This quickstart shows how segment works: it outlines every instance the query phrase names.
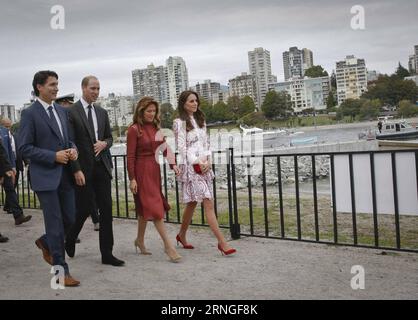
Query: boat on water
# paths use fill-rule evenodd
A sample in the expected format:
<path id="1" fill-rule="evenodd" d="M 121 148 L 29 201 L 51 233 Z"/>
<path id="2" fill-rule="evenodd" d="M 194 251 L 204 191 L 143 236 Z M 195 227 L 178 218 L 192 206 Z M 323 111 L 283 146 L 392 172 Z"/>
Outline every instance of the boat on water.
<path id="1" fill-rule="evenodd" d="M 381 140 L 405 140 L 418 139 L 418 127 L 415 127 L 408 123 L 404 119 L 399 121 L 388 121 L 383 123 L 382 126 L 381 132 L 377 131 L 376 134 L 376 139 Z"/>
<path id="2" fill-rule="evenodd" d="M 273 137 L 279 135 L 285 134 L 288 132 L 285 130 L 280 129 L 274 130 L 270 130 L 266 131 L 260 128 L 254 127 L 250 128 L 244 127 L 241 125 L 240 126 L 241 131 L 242 129 L 242 133 L 245 137 L 245 135 L 260 135 L 264 137 L 264 138 L 268 138 Z"/>
<path id="3" fill-rule="evenodd" d="M 297 138 L 291 139 L 290 142 L 290 146 L 306 145 L 315 144 L 318 142 L 318 137 L 316 136 L 310 136 L 312 137 Z"/>

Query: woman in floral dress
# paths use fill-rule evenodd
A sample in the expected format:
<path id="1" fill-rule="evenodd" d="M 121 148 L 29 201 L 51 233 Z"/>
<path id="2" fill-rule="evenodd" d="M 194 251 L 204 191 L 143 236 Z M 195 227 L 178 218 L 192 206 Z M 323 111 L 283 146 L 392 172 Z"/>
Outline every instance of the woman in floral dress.
<path id="1" fill-rule="evenodd" d="M 176 239 L 186 249 L 193 249 L 194 247 L 186 241 L 186 233 L 191 221 L 195 208 L 198 203 L 203 203 L 204 210 L 208 224 L 218 241 L 218 248 L 223 254 L 228 255 L 235 253 L 237 251 L 229 246 L 219 228 L 214 209 L 213 196 L 213 184 L 214 174 L 211 168 L 211 154 L 208 137 L 206 130 L 205 116 L 199 107 L 200 104 L 198 94 L 192 91 L 185 91 L 180 94 L 178 105 L 179 118 L 174 120 L 173 128 L 177 147 L 179 154 L 179 168 L 181 173 L 178 178 L 181 188 L 181 202 L 186 204 L 181 227 Z"/>

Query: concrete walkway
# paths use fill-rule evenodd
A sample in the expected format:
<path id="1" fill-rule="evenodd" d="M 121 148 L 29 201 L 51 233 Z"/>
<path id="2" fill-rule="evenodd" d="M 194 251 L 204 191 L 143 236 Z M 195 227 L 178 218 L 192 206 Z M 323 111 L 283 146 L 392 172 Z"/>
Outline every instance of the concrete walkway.
<path id="1" fill-rule="evenodd" d="M 127 262 L 124 268 L 101 265 L 98 244 L 98 232 L 94 232 L 92 222 L 88 220 L 80 236 L 82 243 L 77 245 L 75 259 L 68 259 L 72 275 L 81 281 L 81 287 L 54 291 L 50 286 L 50 268 L 42 259 L 40 250 L 33 244 L 44 228 L 41 212 L 27 209 L 26 213 L 35 216 L 26 225 L 15 227 L 12 216 L 0 213 L 0 232 L 10 238 L 9 242 L 0 244 L 0 299 L 187 299 L 354 299 L 418 299 L 418 254 L 408 253 L 390 253 L 383 255 L 377 250 L 331 246 L 258 238 L 243 238 L 232 243 L 239 250 L 237 255 L 223 258 L 216 247 L 216 242 L 209 229 L 192 227 L 188 240 L 197 248 L 193 250 L 178 249 L 184 260 L 177 264 L 168 262 L 154 226 L 150 224 L 146 236 L 147 247 L 153 254 L 149 256 L 136 255 L 133 243 L 136 234 L 136 221 L 114 220 L 115 247 L 114 254 Z M 353 265 L 362 265 L 365 270 L 365 290 L 355 290 L 351 289 L 351 269 Z M 174 241 L 179 225 L 166 224 L 170 235 Z"/>

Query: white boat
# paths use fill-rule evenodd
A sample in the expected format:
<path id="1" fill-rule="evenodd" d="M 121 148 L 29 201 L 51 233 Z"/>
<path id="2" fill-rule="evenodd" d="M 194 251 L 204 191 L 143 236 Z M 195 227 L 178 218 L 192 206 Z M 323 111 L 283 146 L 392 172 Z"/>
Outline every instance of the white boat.
<path id="1" fill-rule="evenodd" d="M 256 134 L 261 134 L 263 133 L 263 129 L 255 127 L 251 128 L 246 128 L 241 125 L 240 124 L 240 128 L 242 131 L 243 135 Z"/>
<path id="2" fill-rule="evenodd" d="M 398 121 L 387 121 L 382 124 L 382 128 L 381 132 L 377 131 L 376 134 L 376 139 L 383 140 L 403 140 L 418 139 L 418 128 L 411 125 L 404 120 L 400 120 Z"/>

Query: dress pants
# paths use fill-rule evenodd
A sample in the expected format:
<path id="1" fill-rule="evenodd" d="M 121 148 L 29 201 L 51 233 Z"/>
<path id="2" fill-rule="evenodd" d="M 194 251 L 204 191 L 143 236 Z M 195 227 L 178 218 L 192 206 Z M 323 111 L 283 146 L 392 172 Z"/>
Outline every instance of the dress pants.
<path id="1" fill-rule="evenodd" d="M 65 256 L 64 241 L 65 237 L 64 226 L 64 222 L 69 226 L 73 224 L 75 219 L 75 208 L 74 185 L 72 181 L 70 170 L 66 167 L 63 170 L 60 184 L 56 190 L 48 191 L 36 191 L 39 200 L 43 211 L 46 234 L 41 237 L 41 240 L 52 256 L 54 265 L 61 265 L 64 269 L 67 275 L 69 272 L 69 268 L 65 260 Z"/>
<path id="2" fill-rule="evenodd" d="M 114 239 L 113 237 L 112 214 L 111 178 L 107 170 L 102 161 L 95 161 L 92 170 L 87 174 L 83 171 L 85 175 L 85 181 L 87 183 L 83 186 L 76 186 L 76 220 L 67 236 L 68 241 L 75 241 L 77 238 L 88 216 L 97 208 L 99 212 L 99 222 L 100 226 L 99 235 L 100 250 L 102 257 L 108 257 L 112 255 Z"/>

